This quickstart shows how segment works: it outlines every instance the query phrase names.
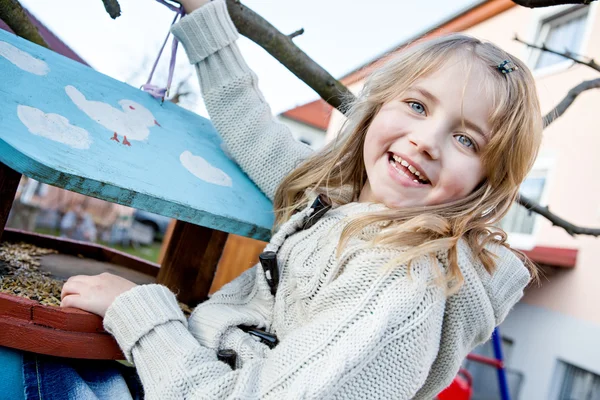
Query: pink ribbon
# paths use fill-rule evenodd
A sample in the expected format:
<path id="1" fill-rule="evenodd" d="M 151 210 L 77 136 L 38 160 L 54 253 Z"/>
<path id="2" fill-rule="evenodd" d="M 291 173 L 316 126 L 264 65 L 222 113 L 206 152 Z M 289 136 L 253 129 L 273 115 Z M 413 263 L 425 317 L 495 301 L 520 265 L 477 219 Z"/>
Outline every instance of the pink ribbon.
<path id="1" fill-rule="evenodd" d="M 163 51 L 169 38 L 170 32 L 167 35 L 155 61 L 147 81 L 144 85 L 140 88 L 154 97 L 163 101 L 166 96 L 168 96 L 173 77 L 176 60 L 176 56 L 178 44 L 178 40 L 173 37 L 172 45 L 167 84 L 165 88 L 161 88 L 151 83 L 152 78 Z M 177 19 L 184 16 L 185 12 L 182 6 L 177 7 L 163 0 L 155 0 L 176 12 L 176 14 L 171 25 L 174 25 Z"/>

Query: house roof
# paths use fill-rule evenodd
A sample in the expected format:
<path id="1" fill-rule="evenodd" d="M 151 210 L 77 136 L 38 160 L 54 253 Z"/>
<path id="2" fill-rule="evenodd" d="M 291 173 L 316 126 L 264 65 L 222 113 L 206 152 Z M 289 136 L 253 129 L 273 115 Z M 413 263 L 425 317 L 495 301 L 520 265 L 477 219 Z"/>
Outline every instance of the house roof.
<path id="1" fill-rule="evenodd" d="M 466 30 L 517 5 L 511 0 L 484 0 L 451 17 L 434 27 L 427 30 L 404 42 L 347 74 L 340 79 L 343 84 L 350 85 L 364 79 L 374 68 L 388 60 L 405 47 L 418 39 L 431 38 L 445 34 Z M 323 130 L 327 129 L 331 117 L 332 107 L 321 99 L 314 101 L 284 112 L 282 115 L 318 128 Z"/>
<path id="2" fill-rule="evenodd" d="M 27 14 L 33 23 L 38 29 L 39 33 L 51 49 L 56 52 L 73 60 L 89 66 L 83 59 L 62 41 L 27 10 L 25 10 Z M 9 32 L 14 33 L 6 23 L 0 20 L 0 28 Z"/>
<path id="3" fill-rule="evenodd" d="M 522 252 L 529 257 L 532 261 L 539 265 L 543 265 L 558 268 L 573 268 L 576 266 L 578 251 L 577 249 L 563 248 L 555 247 L 537 246 L 532 249 L 527 251 Z"/>
<path id="4" fill-rule="evenodd" d="M 332 107 L 323 100 L 319 98 L 318 100 L 308 103 L 285 112 L 282 115 L 287 118 L 297 121 L 324 131 L 326 131 L 328 127 L 332 110 Z"/>

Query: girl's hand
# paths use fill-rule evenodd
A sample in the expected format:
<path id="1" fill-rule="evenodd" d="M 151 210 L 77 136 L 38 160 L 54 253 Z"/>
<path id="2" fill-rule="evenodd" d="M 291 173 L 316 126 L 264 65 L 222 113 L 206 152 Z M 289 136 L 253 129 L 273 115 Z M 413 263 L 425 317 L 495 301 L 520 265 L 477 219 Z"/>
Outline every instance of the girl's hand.
<path id="1" fill-rule="evenodd" d="M 195 10 L 210 2 L 212 0 L 175 0 L 183 6 L 186 13 L 186 14 L 190 14 L 191 13 Z"/>
<path id="2" fill-rule="evenodd" d="M 91 276 L 80 275 L 69 278 L 63 286 L 61 294 L 61 307 L 72 307 L 81 309 L 98 315 L 104 317 L 107 309 L 119 295 L 138 285 L 128 280 L 109 273 L 103 273 L 99 275 Z"/>

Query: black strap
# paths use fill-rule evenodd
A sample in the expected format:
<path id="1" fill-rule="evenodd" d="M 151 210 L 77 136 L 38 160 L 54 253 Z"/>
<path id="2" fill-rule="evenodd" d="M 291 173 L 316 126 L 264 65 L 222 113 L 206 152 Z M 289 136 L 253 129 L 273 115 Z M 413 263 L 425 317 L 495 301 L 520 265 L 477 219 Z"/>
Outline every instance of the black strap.
<path id="1" fill-rule="evenodd" d="M 302 229 L 308 229 L 321 219 L 330 208 L 331 210 L 331 204 L 328 198 L 324 194 L 319 194 L 311 206 L 314 211 L 311 216 L 307 218 L 303 225 Z"/>
<path id="2" fill-rule="evenodd" d="M 254 327 L 243 325 L 239 325 L 238 328 L 252 336 L 257 337 L 262 343 L 267 345 L 271 349 L 275 347 L 279 343 L 276 335 L 269 333 L 264 330 Z"/>
<path id="3" fill-rule="evenodd" d="M 224 362 L 230 366 L 231 368 L 235 370 L 236 366 L 237 353 L 233 350 L 229 349 L 222 349 L 217 352 L 217 356 L 218 360 Z"/>
<path id="4" fill-rule="evenodd" d="M 277 261 L 277 254 L 272 251 L 265 251 L 259 255 L 259 260 L 264 271 L 266 279 L 271 291 L 271 294 L 274 296 L 277 290 L 279 279 L 279 273 Z"/>

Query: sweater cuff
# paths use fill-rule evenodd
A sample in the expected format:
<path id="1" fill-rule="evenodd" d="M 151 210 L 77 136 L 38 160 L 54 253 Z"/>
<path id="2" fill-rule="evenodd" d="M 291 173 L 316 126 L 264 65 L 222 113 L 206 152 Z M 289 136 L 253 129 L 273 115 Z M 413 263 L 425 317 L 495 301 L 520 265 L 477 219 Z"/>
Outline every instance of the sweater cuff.
<path id="1" fill-rule="evenodd" d="M 113 335 L 129 362 L 133 362 L 131 353 L 132 349 L 137 342 L 156 327 L 171 321 L 180 321 L 187 327 L 187 321 L 177 302 L 174 294 L 164 286 L 156 284 L 137 286 L 118 296 L 108 309 L 104 318 L 104 329 Z"/>
<path id="2" fill-rule="evenodd" d="M 489 244 L 485 247 L 497 256 L 493 282 L 483 282 L 488 286 L 487 290 L 490 295 L 490 300 L 494 309 L 497 326 L 505 319 L 508 313 L 524 294 L 524 289 L 531 280 L 531 276 L 528 270 L 520 259 L 510 250 L 502 246 L 495 244 Z"/>
<path id="3" fill-rule="evenodd" d="M 201 7 L 182 19 L 181 21 L 173 26 L 171 30 L 173 34 L 183 45 L 190 60 L 190 64 L 196 64 L 221 49 L 229 45 L 237 40 L 239 35 L 234 25 L 229 16 L 225 0 L 215 0 Z"/>

